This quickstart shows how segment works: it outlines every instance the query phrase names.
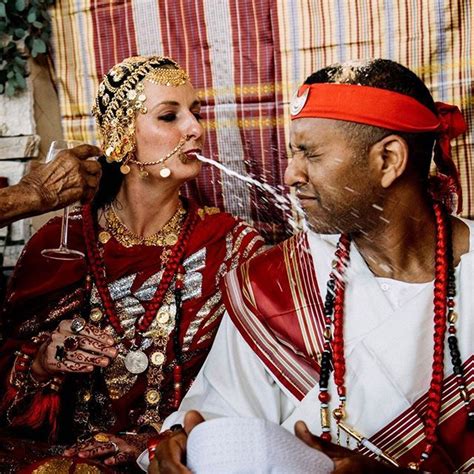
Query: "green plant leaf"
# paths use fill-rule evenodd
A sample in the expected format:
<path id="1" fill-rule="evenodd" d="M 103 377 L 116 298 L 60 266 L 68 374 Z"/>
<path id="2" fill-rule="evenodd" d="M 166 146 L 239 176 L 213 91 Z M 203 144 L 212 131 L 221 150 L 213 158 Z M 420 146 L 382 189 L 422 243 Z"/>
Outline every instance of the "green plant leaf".
<path id="1" fill-rule="evenodd" d="M 14 36 L 16 39 L 20 39 L 24 37 L 26 33 L 26 31 L 24 29 L 20 28 L 16 28 L 14 31 Z"/>
<path id="2" fill-rule="evenodd" d="M 53 5 L 56 0 L 0 0 L 0 94 L 14 95 L 16 91 L 28 87 L 25 79 L 27 75 L 26 61 L 29 55 L 35 57 L 47 51 L 51 36 L 51 17 L 47 7 Z M 26 48 L 27 54 L 23 53 Z"/>
<path id="3" fill-rule="evenodd" d="M 25 9 L 26 5 L 25 0 L 16 0 L 15 6 L 17 10 L 21 12 Z"/>
<path id="4" fill-rule="evenodd" d="M 28 14 L 27 19 L 28 22 L 31 23 L 35 22 L 37 18 L 36 11 L 32 8 L 31 8 Z"/>
<path id="5" fill-rule="evenodd" d="M 21 56 L 16 56 L 14 59 L 15 62 L 20 65 L 23 66 L 26 64 L 26 59 Z"/>
<path id="6" fill-rule="evenodd" d="M 8 81 L 6 85 L 5 92 L 8 97 L 12 97 L 15 94 L 16 90 L 15 84 L 11 81 Z"/>
<path id="7" fill-rule="evenodd" d="M 38 54 L 47 52 L 46 51 L 46 46 L 45 42 L 42 39 L 36 38 L 33 40 L 32 55 L 35 58 Z"/>
<path id="8" fill-rule="evenodd" d="M 16 82 L 18 86 L 22 89 L 25 89 L 26 87 L 26 82 L 25 77 L 21 74 L 17 72 L 15 75 Z"/>

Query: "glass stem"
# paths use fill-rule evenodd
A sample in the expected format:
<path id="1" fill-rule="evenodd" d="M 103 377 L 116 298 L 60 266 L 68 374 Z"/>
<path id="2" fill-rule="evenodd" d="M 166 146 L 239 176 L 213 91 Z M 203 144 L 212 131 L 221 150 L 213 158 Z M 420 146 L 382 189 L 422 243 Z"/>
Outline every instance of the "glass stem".
<path id="1" fill-rule="evenodd" d="M 68 230 L 69 210 L 69 206 L 67 206 L 66 208 L 65 206 L 63 213 L 63 217 L 61 227 L 61 239 L 60 248 L 66 248 L 67 250 L 68 238 Z"/>

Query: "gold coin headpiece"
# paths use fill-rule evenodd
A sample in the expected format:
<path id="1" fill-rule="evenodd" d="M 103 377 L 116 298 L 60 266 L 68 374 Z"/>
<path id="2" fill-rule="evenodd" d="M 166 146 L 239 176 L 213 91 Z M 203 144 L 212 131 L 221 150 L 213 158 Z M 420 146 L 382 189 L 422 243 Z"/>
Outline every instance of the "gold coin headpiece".
<path id="1" fill-rule="evenodd" d="M 103 149 L 108 162 L 121 162 L 136 148 L 135 133 L 135 120 L 137 112 L 147 114 L 146 99 L 143 82 L 147 80 L 155 84 L 176 87 L 189 83 L 189 78 L 186 72 L 172 59 L 160 56 L 137 56 L 128 58 L 113 67 L 104 77 L 99 86 L 98 93 L 92 111 L 98 125 Z"/>

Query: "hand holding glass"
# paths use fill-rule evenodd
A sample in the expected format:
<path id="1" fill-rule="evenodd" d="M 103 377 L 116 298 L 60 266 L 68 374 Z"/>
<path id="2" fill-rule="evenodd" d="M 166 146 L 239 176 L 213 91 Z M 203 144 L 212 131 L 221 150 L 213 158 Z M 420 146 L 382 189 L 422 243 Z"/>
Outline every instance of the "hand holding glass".
<path id="1" fill-rule="evenodd" d="M 59 247 L 55 248 L 41 250 L 41 254 L 45 257 L 58 260 L 75 260 L 84 258 L 84 253 L 78 250 L 70 249 L 68 246 L 68 236 L 69 214 L 70 210 L 68 206 L 64 208 L 61 226 L 61 234 Z M 53 161 L 57 156 L 60 151 L 73 148 L 82 144 L 82 142 L 74 140 L 58 140 L 51 143 L 45 162 L 47 163 Z"/>

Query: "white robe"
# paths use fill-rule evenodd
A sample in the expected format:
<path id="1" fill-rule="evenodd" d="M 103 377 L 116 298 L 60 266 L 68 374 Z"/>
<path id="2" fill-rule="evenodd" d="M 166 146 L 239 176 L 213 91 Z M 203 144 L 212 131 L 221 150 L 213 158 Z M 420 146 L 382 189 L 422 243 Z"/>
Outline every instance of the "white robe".
<path id="1" fill-rule="evenodd" d="M 366 437 L 371 437 L 412 406 L 429 388 L 433 355 L 433 283 L 414 284 L 375 278 L 353 244 L 347 276 L 344 332 L 346 365 L 345 383 L 347 390 L 347 417 L 345 421 Z M 191 409 L 200 411 L 206 419 L 227 416 L 256 417 L 276 422 L 292 432 L 296 420 L 304 420 L 313 433 L 320 434 L 319 387 L 315 387 L 300 401 L 283 386 L 261 361 L 243 338 L 227 314 L 223 318 L 211 351 L 198 376 L 176 412 L 166 419 L 162 429 L 166 429 L 174 424 L 183 422 L 184 414 Z M 470 229 L 470 251 L 463 255 L 456 269 L 457 298 L 456 307 L 459 317 L 456 327 L 462 362 L 473 361 L 474 343 L 474 221 L 465 221 Z M 310 233 L 309 242 L 320 288 L 325 288 L 331 268 L 337 237 Z M 445 378 L 453 373 L 447 343 L 445 349 Z M 330 379 L 331 407 L 336 408 L 338 399 L 333 381 Z M 332 423 L 332 436 L 336 438 L 336 425 Z M 423 437 L 422 426 L 418 436 Z"/>

